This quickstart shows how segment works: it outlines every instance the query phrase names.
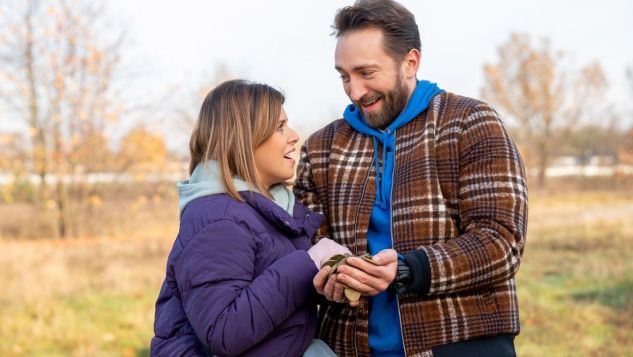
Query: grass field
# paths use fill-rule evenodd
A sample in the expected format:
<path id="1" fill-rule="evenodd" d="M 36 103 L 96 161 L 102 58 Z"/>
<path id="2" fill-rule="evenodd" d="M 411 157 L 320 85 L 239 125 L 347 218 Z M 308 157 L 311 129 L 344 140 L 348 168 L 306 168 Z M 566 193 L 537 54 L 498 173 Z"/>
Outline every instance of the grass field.
<path id="1" fill-rule="evenodd" d="M 153 306 L 164 272 L 165 260 L 177 229 L 175 211 L 165 212 L 165 207 L 176 203 L 149 203 L 144 212 L 143 225 L 152 228 L 124 238 L 105 239 L 99 238 L 63 241 L 41 240 L 0 240 L 0 356 L 146 356 L 152 332 Z M 522 265 L 517 277 L 521 312 L 522 334 L 516 339 L 519 356 L 567 356 L 588 355 L 611 356 L 633 356 L 633 230 L 633 193 L 611 192 L 566 193 L 556 194 L 531 194 L 528 241 Z"/>
<path id="2" fill-rule="evenodd" d="M 522 327 L 522 332 L 517 340 L 518 355 L 533 356 L 633 356 L 633 193 L 594 193 L 576 194 L 568 193 L 563 195 L 531 196 L 528 242 L 517 279 Z"/>

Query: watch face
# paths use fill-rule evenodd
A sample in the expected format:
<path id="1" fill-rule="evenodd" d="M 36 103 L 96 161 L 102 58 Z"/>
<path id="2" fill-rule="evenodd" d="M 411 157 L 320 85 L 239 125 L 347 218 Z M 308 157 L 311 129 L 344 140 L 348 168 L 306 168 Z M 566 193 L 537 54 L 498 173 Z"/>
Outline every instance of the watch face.
<path id="1" fill-rule="evenodd" d="M 409 268 L 404 261 L 398 260 L 398 267 L 395 278 L 390 287 L 390 290 L 398 294 L 403 293 L 407 290 L 412 281 Z"/>

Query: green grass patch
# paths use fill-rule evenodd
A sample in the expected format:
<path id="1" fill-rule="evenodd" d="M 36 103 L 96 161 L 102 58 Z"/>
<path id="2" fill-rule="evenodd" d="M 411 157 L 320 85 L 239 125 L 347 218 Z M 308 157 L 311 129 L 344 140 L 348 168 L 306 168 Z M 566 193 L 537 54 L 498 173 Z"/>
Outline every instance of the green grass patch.
<path id="1" fill-rule="evenodd" d="M 74 356 L 88 355 L 95 356 L 130 356 L 145 355 L 152 334 L 153 306 L 156 292 L 148 291 L 145 295 L 116 295 L 105 292 L 87 294 L 83 296 L 59 297 L 48 300 L 2 307 L 0 309 L 4 322 L 1 335 L 11 336 L 11 339 L 0 339 L 0 355 L 51 356 L 51 355 Z"/>
<path id="2" fill-rule="evenodd" d="M 590 303 L 597 302 L 605 306 L 618 310 L 624 310 L 633 304 L 633 281 L 626 281 L 611 287 L 601 287 L 573 292 L 571 295 L 575 301 L 583 303 Z"/>

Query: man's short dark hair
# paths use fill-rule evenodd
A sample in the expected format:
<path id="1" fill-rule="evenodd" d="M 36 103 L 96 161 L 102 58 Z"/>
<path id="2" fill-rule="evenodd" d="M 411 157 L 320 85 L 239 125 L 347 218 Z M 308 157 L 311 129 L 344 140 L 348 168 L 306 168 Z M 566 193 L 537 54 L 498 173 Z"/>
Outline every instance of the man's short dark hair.
<path id="1" fill-rule="evenodd" d="M 333 27 L 335 36 L 338 38 L 349 32 L 369 28 L 376 28 L 381 30 L 383 34 L 383 45 L 386 52 L 399 64 L 408 52 L 413 49 L 421 50 L 421 44 L 419 30 L 413 14 L 403 6 L 395 1 L 391 0 L 358 0 L 353 5 L 339 9 L 336 15 Z"/>

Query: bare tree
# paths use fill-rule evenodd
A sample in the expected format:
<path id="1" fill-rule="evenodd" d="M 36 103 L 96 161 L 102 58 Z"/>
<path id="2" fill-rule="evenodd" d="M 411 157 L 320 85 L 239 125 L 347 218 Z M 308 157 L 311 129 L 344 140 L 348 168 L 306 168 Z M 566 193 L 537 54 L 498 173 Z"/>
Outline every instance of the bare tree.
<path id="1" fill-rule="evenodd" d="M 548 40 L 544 40 L 538 45 L 534 46 L 528 34 L 512 34 L 509 40 L 499 47 L 499 61 L 495 64 L 484 65 L 485 84 L 482 90 L 482 96 L 518 122 L 519 141 L 529 164 L 534 163 L 537 169 L 537 182 L 542 188 L 545 184 L 545 174 L 550 162 L 555 146 L 555 130 L 564 127 L 569 133 L 577 125 L 583 122 L 599 120 L 605 109 L 604 96 L 607 86 L 606 78 L 598 62 L 591 63 L 576 73 L 572 73 L 563 67 L 563 52 L 553 50 Z"/>
<path id="2" fill-rule="evenodd" d="M 619 162 L 624 165 L 633 166 L 633 126 L 627 130 L 624 134 L 623 142 L 619 153 L 618 154 Z"/>
<path id="3" fill-rule="evenodd" d="M 174 161 L 181 161 L 190 154 L 188 149 L 189 137 L 196 121 L 202 102 L 211 89 L 222 82 L 234 78 L 226 64 L 221 63 L 208 72 L 187 74 L 188 79 L 177 82 L 168 87 L 164 96 L 152 109 L 155 117 L 159 117 L 153 122 L 160 124 L 162 128 L 160 132 L 169 138 L 169 149 Z M 186 169 L 181 173 L 186 174 Z M 152 129 L 156 130 L 156 124 Z"/>
<path id="4" fill-rule="evenodd" d="M 604 100 L 609 86 L 607 79 L 602 67 L 597 60 L 582 67 L 575 75 L 568 88 L 569 93 L 562 117 L 567 120 L 567 127 L 571 129 L 583 124 L 610 126 L 616 120 L 616 116 L 610 103 Z"/>
<path id="5" fill-rule="evenodd" d="M 41 104 L 39 100 L 41 89 L 38 85 L 40 80 L 36 68 L 36 38 L 39 34 L 36 29 L 35 18 L 39 16 L 41 5 L 38 1 L 18 2 L 11 3 L 6 2 L 0 5 L 0 25 L 8 30 L 0 35 L 0 58 L 2 65 L 0 72 L 0 80 L 2 92 L 2 97 L 9 110 L 21 112 L 28 127 L 31 140 L 31 151 L 33 168 L 40 177 L 40 199 L 44 200 L 46 196 L 46 175 L 48 171 L 48 147 L 45 133 L 47 129 L 41 114 Z"/>
<path id="6" fill-rule="evenodd" d="M 181 93 L 182 97 L 171 97 L 175 100 L 171 103 L 171 108 L 168 108 L 171 117 L 175 118 L 175 127 L 180 130 L 184 130 L 188 135 L 191 131 L 197 118 L 202 102 L 210 90 L 220 83 L 233 78 L 228 68 L 225 64 L 220 64 L 214 69 L 213 74 L 204 74 L 197 76 L 199 79 L 193 83 L 187 83 L 185 88 L 179 88 L 177 91 L 171 90 L 170 93 Z M 182 87 L 182 85 L 177 86 Z"/>
<path id="7" fill-rule="evenodd" d="M 629 165 L 633 166 L 633 124 L 624 134 L 623 144 L 619 153 L 619 160 L 621 164 Z M 632 64 L 626 68 L 626 75 L 629 86 L 629 93 L 633 98 L 633 64 Z"/>
<path id="8" fill-rule="evenodd" d="M 9 29 L 0 40 L 0 59 L 2 63 L 0 74 L 2 97 L 17 118 L 23 118 L 30 132 L 32 165 L 40 177 L 40 201 L 54 200 L 58 215 L 58 233 L 62 238 L 70 235 L 70 219 L 72 215 L 68 193 L 68 185 L 73 183 L 80 155 L 87 138 L 103 132 L 105 123 L 117 113 L 118 103 L 113 85 L 116 71 L 119 66 L 124 32 L 108 23 L 105 11 L 98 1 L 64 0 L 7 0 L 0 5 L 0 22 Z M 47 189 L 48 176 L 53 178 L 54 190 L 51 194 Z"/>

